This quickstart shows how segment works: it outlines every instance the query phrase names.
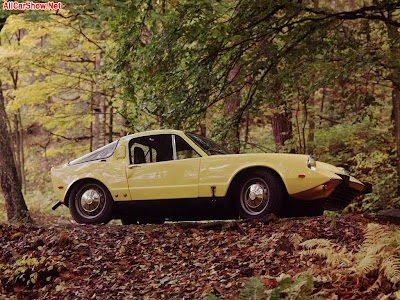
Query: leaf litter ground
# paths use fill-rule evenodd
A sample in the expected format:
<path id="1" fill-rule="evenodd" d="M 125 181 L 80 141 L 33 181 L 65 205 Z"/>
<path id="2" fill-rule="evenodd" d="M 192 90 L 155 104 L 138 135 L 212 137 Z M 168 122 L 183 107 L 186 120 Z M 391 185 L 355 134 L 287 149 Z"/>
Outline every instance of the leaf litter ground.
<path id="1" fill-rule="evenodd" d="M 13 226 L 0 223 L 0 241 L 1 245 L 0 262 L 0 299 L 14 298 L 19 299 L 125 299 L 200 299 L 210 292 L 222 299 L 234 299 L 248 277 L 258 276 L 269 290 L 276 285 L 278 276 L 283 273 L 295 277 L 306 270 L 316 277 L 312 294 L 331 299 L 373 299 L 397 291 L 387 279 L 374 290 L 367 290 L 376 282 L 377 274 L 362 278 L 341 270 L 327 266 L 325 260 L 318 257 L 301 257 L 299 242 L 315 238 L 328 239 L 350 250 L 357 249 L 364 238 L 364 230 L 369 222 L 379 222 L 363 215 L 347 216 L 286 219 L 268 219 L 260 221 L 201 223 L 173 223 L 161 225 L 78 225 L 69 223 L 49 224 L 29 226 Z"/>

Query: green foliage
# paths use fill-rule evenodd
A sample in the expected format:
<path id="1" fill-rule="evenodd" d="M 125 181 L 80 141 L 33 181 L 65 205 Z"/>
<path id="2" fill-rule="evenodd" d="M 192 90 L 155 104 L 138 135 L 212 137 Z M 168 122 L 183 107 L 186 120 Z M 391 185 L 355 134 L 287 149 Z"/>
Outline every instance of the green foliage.
<path id="1" fill-rule="evenodd" d="M 272 290 L 267 290 L 265 286 L 258 277 L 252 277 L 248 279 L 239 294 L 237 300 L 284 300 L 282 299 L 291 300 L 318 299 L 309 295 L 313 287 L 313 277 L 306 272 L 303 272 L 293 279 L 290 275 L 282 274 L 277 280 L 277 284 Z M 212 294 L 208 294 L 204 299 L 211 300 L 217 300 L 219 298 Z"/>
<path id="2" fill-rule="evenodd" d="M 264 286 L 260 279 L 256 277 L 252 277 L 247 280 L 247 281 L 245 285 L 241 291 L 238 297 L 238 300 L 247 300 L 245 299 L 259 300 L 263 299 L 266 291 Z"/>
<path id="3" fill-rule="evenodd" d="M 59 273 L 66 269 L 66 265 L 65 264 L 53 258 L 45 257 L 35 257 L 31 254 L 26 254 L 16 260 L 12 265 L 0 265 L 0 269 L 4 275 L 3 279 L 6 286 L 9 284 L 12 285 L 17 284 L 34 286 L 32 285 L 44 285 L 55 279 Z"/>
<path id="4" fill-rule="evenodd" d="M 231 115 L 227 116 L 219 123 L 225 130 L 233 124 L 238 125 L 247 109 L 257 111 L 260 105 L 275 101 L 277 105 L 285 103 L 285 96 L 293 92 L 299 74 L 303 73 L 307 65 L 302 59 L 326 45 L 314 42 L 326 34 L 322 21 L 315 24 L 305 21 L 291 27 L 287 26 L 288 31 L 282 31 L 285 22 L 296 24 L 296 16 L 304 12 L 305 6 L 289 2 L 261 1 L 228 2 L 222 1 L 203 1 L 196 3 L 182 1 L 175 4 L 169 3 L 164 7 L 160 7 L 151 1 L 130 4 L 117 23 L 119 48 L 117 54 L 116 69 L 124 73 L 123 80 L 129 99 L 142 109 L 155 116 L 156 120 L 161 125 L 184 128 L 194 128 L 201 117 L 208 108 L 214 106 L 217 110 L 222 108 L 218 103 L 237 97 L 238 109 Z M 279 85 L 281 94 L 277 99 L 273 94 Z M 262 20 L 259 24 L 254 20 Z"/>
<path id="5" fill-rule="evenodd" d="M 316 131 L 315 142 L 311 145 L 314 154 L 318 160 L 345 167 L 352 175 L 361 181 L 371 182 L 373 185 L 373 194 L 365 196 L 361 203 L 353 203 L 347 210 L 360 211 L 374 211 L 392 206 L 398 205 L 399 199 L 397 195 L 397 180 L 395 152 L 391 128 L 390 109 L 382 103 L 377 105 L 368 107 L 364 116 L 355 122 L 350 120 L 344 122 L 335 126 L 324 128 Z"/>

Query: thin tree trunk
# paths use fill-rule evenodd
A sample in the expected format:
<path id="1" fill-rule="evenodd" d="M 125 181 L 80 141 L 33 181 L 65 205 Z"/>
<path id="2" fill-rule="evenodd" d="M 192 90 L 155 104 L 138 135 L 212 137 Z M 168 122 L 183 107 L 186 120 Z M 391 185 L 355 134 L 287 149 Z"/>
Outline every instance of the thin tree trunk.
<path id="1" fill-rule="evenodd" d="M 0 80 L 0 154 L 0 180 L 2 192 L 4 197 L 7 211 L 8 221 L 11 223 L 25 223 L 31 221 L 30 217 L 21 189 L 21 183 L 18 177 L 17 170 L 11 146 L 11 140 L 7 128 L 6 119 L 5 102 L 2 90 L 2 84 Z"/>
<path id="2" fill-rule="evenodd" d="M 14 113 L 15 132 L 16 154 L 16 166 L 20 181 L 25 193 L 26 193 L 25 169 L 24 147 L 23 138 L 23 128 L 20 109 L 18 109 L 16 113 Z M 18 86 L 19 72 L 18 70 L 14 71 L 9 71 L 12 79 L 13 85 L 14 90 L 17 90 Z M 22 31 L 18 30 L 18 45 L 21 38 L 21 32 Z"/>
<path id="3" fill-rule="evenodd" d="M 21 147 L 20 142 L 21 140 L 19 136 L 20 133 L 19 128 L 19 121 L 16 113 L 14 113 L 14 132 L 15 150 L 15 162 L 17 170 L 18 177 L 20 181 L 22 181 L 21 166 L 21 150 L 20 152 Z"/>
<path id="4" fill-rule="evenodd" d="M 99 127 L 100 125 L 99 132 L 99 146 L 101 147 L 105 145 L 106 143 L 106 118 L 107 108 L 105 102 L 105 97 L 102 95 L 100 95 L 100 104 Z"/>
<path id="5" fill-rule="evenodd" d="M 250 117 L 250 113 L 248 109 L 246 112 L 246 119 L 245 136 L 245 145 L 249 144 L 248 143 L 249 137 L 249 131 Z"/>
<path id="6" fill-rule="evenodd" d="M 26 193 L 26 185 L 25 166 L 24 147 L 24 132 L 22 122 L 20 109 L 18 109 L 17 114 L 20 126 L 19 125 L 20 131 L 19 135 L 20 139 L 19 143 L 20 145 L 20 152 L 21 162 L 20 166 L 21 172 L 21 182 L 25 195 Z"/>
<path id="7" fill-rule="evenodd" d="M 282 83 L 281 80 L 277 80 L 272 88 L 273 96 L 274 100 L 270 107 L 274 112 L 271 119 L 272 132 L 273 134 L 277 152 L 281 151 L 286 141 L 292 138 L 292 124 L 291 120 L 292 116 L 290 109 L 288 109 L 287 105 L 282 100 L 282 96 L 280 91 Z M 278 74 L 278 71 L 275 67 L 272 71 L 273 74 Z M 284 104 L 284 109 L 282 113 L 280 105 Z M 275 112 L 278 108 L 279 112 Z"/>
<path id="8" fill-rule="evenodd" d="M 206 135 L 206 112 L 204 118 L 200 118 L 200 119 L 199 123 L 200 135 L 205 137 Z"/>
<path id="9" fill-rule="evenodd" d="M 91 120 L 90 125 L 90 152 L 92 152 L 94 147 L 94 135 L 93 120 Z M 91 85 L 90 108 L 93 115 L 94 113 L 94 90 L 93 83 L 92 81 Z"/>
<path id="10" fill-rule="evenodd" d="M 323 87 L 322 94 L 321 103 L 320 112 L 323 113 L 324 111 L 324 103 L 326 95 L 326 87 Z"/>
<path id="11" fill-rule="evenodd" d="M 113 109 L 113 107 L 114 106 L 110 105 L 110 110 L 109 123 L 108 127 L 109 131 L 108 141 L 110 144 L 113 140 L 113 112 L 114 114 Z"/>
<path id="12" fill-rule="evenodd" d="M 302 143 L 300 131 L 299 117 L 300 107 L 300 103 L 299 96 L 297 96 L 297 105 L 295 117 L 296 122 L 296 126 L 299 143 L 299 146 L 296 152 L 297 153 L 302 153 Z"/>
<path id="13" fill-rule="evenodd" d="M 392 97 L 393 111 L 392 113 L 394 125 L 394 132 L 396 144 L 397 171 L 398 179 L 398 195 L 400 195 L 400 71 L 394 66 L 391 71 L 392 75 L 392 87 L 393 85 L 392 93 Z M 391 52 L 393 57 L 398 58 L 400 55 L 400 49 L 398 45 L 398 41 L 400 37 L 400 35 L 397 28 L 392 25 L 387 24 L 388 31 L 388 35 L 391 42 Z"/>
<path id="14" fill-rule="evenodd" d="M 120 135 L 121 137 L 125 136 L 128 132 L 128 128 L 130 127 L 127 110 L 128 110 L 127 106 L 126 99 L 123 98 L 122 101 L 121 114 L 120 114 L 122 118 L 121 119 L 121 130 Z"/>
<path id="15" fill-rule="evenodd" d="M 304 113 L 303 120 L 304 118 L 302 129 L 302 134 L 303 144 L 304 146 L 303 153 L 306 153 L 307 151 L 307 144 L 305 130 L 306 132 L 306 126 L 308 119 L 308 112 L 307 103 L 307 99 L 305 99 L 304 102 Z"/>
<path id="16" fill-rule="evenodd" d="M 315 93 L 313 89 L 313 87 L 315 84 L 315 76 L 316 75 L 312 74 L 311 79 L 311 88 L 312 92 L 309 99 L 309 103 L 310 111 L 308 112 L 309 114 L 309 123 L 308 142 L 312 142 L 314 141 L 315 121 L 315 113 L 314 109 L 315 103 Z M 315 0 L 314 4 L 317 5 L 316 1 Z"/>
<path id="17" fill-rule="evenodd" d="M 237 92 L 228 98 L 225 103 L 225 117 L 231 117 L 233 118 L 236 111 L 236 109 L 239 105 L 239 100 L 240 92 Z M 235 128 L 231 128 L 229 137 L 230 139 L 234 138 L 235 139 L 233 145 L 232 144 L 232 149 L 234 153 L 239 153 L 240 147 L 240 133 L 239 131 L 240 121 L 237 121 L 234 127 Z M 235 65 L 228 73 L 228 81 L 234 81 L 237 76 L 239 71 L 239 67 Z"/>
<path id="18" fill-rule="evenodd" d="M 94 100 L 93 111 L 95 115 L 93 126 L 93 148 L 96 149 L 100 147 L 105 145 L 105 119 L 104 115 L 105 111 L 105 101 L 104 97 L 101 92 L 98 90 L 94 92 Z M 94 67 L 95 71 L 100 71 L 101 65 L 102 54 L 100 53 L 98 57 L 95 58 Z M 97 90 L 100 86 L 96 86 Z"/>

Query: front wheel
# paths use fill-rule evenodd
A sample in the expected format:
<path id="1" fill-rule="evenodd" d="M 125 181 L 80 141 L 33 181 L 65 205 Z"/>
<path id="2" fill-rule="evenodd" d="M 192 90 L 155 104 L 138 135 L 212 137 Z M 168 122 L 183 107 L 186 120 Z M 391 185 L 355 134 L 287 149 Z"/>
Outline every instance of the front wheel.
<path id="1" fill-rule="evenodd" d="M 284 186 L 280 179 L 275 175 L 267 171 L 255 171 L 241 179 L 238 186 L 238 189 L 235 194 L 237 195 L 237 200 L 240 216 L 242 218 L 248 219 L 249 218 L 253 219 L 260 218 L 270 213 L 279 214 L 286 195 Z"/>
<path id="2" fill-rule="evenodd" d="M 92 224 L 106 223 L 110 220 L 113 206 L 113 200 L 109 191 L 102 184 L 96 183 L 85 183 L 78 186 L 72 191 L 69 206 L 70 211 L 72 216 L 77 223 Z"/>

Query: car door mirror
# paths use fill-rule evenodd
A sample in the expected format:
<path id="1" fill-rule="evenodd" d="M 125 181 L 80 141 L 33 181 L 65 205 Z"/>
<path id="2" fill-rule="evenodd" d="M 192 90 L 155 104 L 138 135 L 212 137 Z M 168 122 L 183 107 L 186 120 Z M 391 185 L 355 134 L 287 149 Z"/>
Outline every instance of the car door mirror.
<path id="1" fill-rule="evenodd" d="M 116 153 L 115 155 L 117 159 L 122 159 L 126 157 L 126 147 L 124 146 L 120 146 L 116 149 Z"/>

